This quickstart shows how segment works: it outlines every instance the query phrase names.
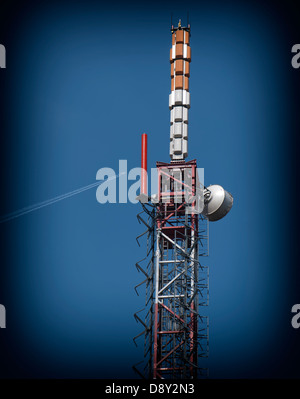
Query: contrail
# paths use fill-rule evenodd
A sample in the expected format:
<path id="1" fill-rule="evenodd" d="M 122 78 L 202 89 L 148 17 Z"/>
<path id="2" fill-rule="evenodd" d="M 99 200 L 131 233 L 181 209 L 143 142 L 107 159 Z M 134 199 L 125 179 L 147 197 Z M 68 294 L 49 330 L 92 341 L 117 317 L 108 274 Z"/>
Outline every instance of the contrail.
<path id="1" fill-rule="evenodd" d="M 0 224 L 7 222 L 11 220 L 32 212 L 55 203 L 76 195 L 88 190 L 99 185 L 102 182 L 98 181 L 96 182 L 88 185 L 72 191 L 55 197 L 51 199 L 43 201 L 32 205 L 7 214 L 0 217 Z M 119 177 L 121 175 L 125 173 L 125 172 L 107 179 L 106 181 L 115 179 Z"/>

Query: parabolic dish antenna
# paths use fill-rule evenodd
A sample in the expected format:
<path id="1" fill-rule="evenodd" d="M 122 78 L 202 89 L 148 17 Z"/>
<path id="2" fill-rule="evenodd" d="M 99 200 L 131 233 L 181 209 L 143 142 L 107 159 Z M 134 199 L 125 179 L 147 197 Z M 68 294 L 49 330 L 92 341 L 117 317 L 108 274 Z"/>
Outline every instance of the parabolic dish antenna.
<path id="1" fill-rule="evenodd" d="M 233 204 L 233 198 L 231 194 L 225 190 L 222 186 L 218 185 L 209 185 L 204 192 L 205 199 L 204 200 L 204 208 L 202 214 L 207 217 L 209 221 L 217 221 L 224 217 L 231 209 Z"/>

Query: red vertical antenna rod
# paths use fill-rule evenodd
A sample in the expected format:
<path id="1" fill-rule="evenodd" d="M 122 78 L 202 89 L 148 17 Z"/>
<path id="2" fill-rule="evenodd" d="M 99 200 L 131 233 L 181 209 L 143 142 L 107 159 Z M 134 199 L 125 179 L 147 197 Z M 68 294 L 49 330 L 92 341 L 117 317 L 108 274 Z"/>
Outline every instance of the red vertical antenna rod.
<path id="1" fill-rule="evenodd" d="M 147 134 L 143 133 L 142 136 L 141 156 L 141 190 L 140 194 L 148 195 L 147 180 Z"/>

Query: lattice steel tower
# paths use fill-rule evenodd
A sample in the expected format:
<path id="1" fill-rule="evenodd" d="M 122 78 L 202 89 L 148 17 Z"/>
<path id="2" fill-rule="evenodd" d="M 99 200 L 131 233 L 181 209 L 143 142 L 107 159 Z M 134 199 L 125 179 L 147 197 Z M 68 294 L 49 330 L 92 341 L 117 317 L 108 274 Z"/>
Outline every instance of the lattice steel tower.
<path id="1" fill-rule="evenodd" d="M 145 307 L 135 314 L 135 318 L 143 325 L 144 329 L 134 340 L 144 334 L 144 360 L 133 368 L 144 378 L 198 378 L 207 375 L 207 369 L 202 366 L 200 359 L 208 356 L 208 318 L 200 313 L 201 307 L 208 305 L 208 268 L 202 264 L 202 258 L 208 255 L 208 221 L 218 220 L 227 214 L 232 206 L 233 200 L 231 195 L 220 186 L 216 185 L 204 187 L 203 177 L 197 167 L 196 160 L 184 161 L 188 154 L 188 111 L 190 107 L 189 81 L 191 56 L 190 39 L 190 26 L 182 27 L 180 20 L 177 27 L 172 26 L 172 47 L 170 51 L 171 75 L 171 93 L 169 97 L 170 119 L 170 163 L 157 162 L 158 185 L 156 195 L 149 198 L 147 188 L 147 134 L 142 134 L 142 162 L 141 193 L 139 197 L 143 210 L 138 216 L 138 220 L 146 226 L 146 230 L 137 238 L 139 244 L 145 238 L 147 251 L 144 258 L 136 264 L 137 269 L 144 274 L 145 278 L 135 289 L 144 284 L 146 288 L 146 298 Z"/>

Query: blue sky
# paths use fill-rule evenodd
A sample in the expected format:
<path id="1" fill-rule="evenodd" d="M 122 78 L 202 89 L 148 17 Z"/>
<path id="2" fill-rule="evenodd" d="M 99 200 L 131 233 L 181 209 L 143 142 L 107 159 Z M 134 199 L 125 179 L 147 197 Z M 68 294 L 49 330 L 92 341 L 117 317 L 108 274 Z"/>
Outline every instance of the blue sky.
<path id="1" fill-rule="evenodd" d="M 207 261 L 210 271 L 210 305 L 206 311 L 210 319 L 210 355 L 208 363 L 211 378 L 281 377 L 296 374 L 294 358 L 288 358 L 282 341 L 293 334 L 290 327 L 290 292 L 292 273 L 283 255 L 289 251 L 287 219 L 282 215 L 282 203 L 279 193 L 289 173 L 289 149 L 288 133 L 291 128 L 292 83 L 290 76 L 290 49 L 287 45 L 285 21 L 270 6 L 209 2 L 190 3 L 188 9 L 176 2 L 149 5 L 112 3 L 108 5 L 90 1 L 36 6 L 26 11 L 16 32 L 8 31 L 12 38 L 8 48 L 6 106 L 7 135 L 5 140 L 6 170 L 4 181 L 8 199 L 1 208 L 3 214 L 56 196 L 95 182 L 97 169 L 109 166 L 118 172 L 119 159 L 127 159 L 129 169 L 140 165 L 140 134 L 148 132 L 148 166 L 154 167 L 156 161 L 169 161 L 169 119 L 168 98 L 170 87 L 169 49 L 171 45 L 170 11 L 175 24 L 180 16 L 184 21 L 189 10 L 192 27 L 191 99 L 189 117 L 189 159 L 196 159 L 205 172 L 205 184 L 220 184 L 234 195 L 234 207 L 228 216 L 220 222 L 210 224 L 210 255 Z M 96 188 L 86 192 L 1 225 L 5 246 L 5 265 L 2 271 L 6 281 L 7 337 L 9 347 L 16 348 L 7 357 L 11 365 L 3 374 L 16 376 L 121 378 L 134 377 L 130 366 L 142 358 L 143 346 L 135 347 L 131 339 L 140 331 L 132 314 L 143 306 L 143 297 L 137 297 L 133 288 L 141 279 L 134 266 L 143 253 L 134 238 L 143 231 L 135 216 L 142 208 L 132 204 L 99 204 L 96 200 Z M 283 370 L 280 364 L 281 358 L 289 364 Z"/>

